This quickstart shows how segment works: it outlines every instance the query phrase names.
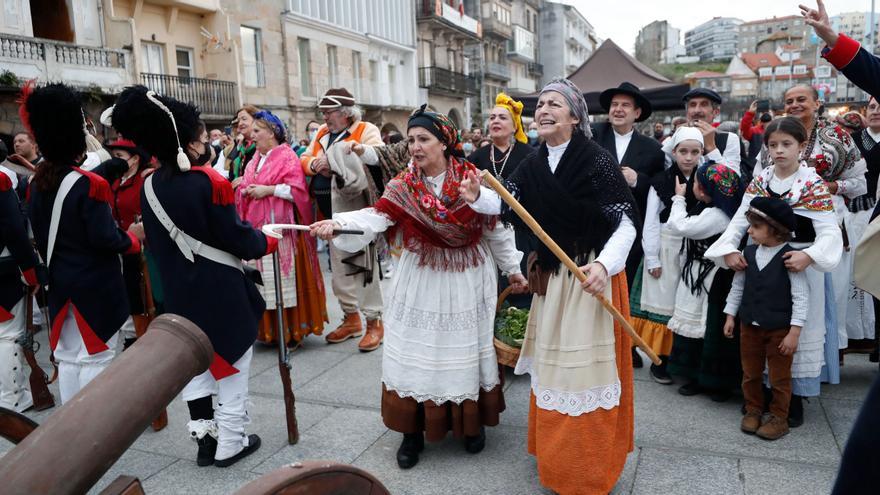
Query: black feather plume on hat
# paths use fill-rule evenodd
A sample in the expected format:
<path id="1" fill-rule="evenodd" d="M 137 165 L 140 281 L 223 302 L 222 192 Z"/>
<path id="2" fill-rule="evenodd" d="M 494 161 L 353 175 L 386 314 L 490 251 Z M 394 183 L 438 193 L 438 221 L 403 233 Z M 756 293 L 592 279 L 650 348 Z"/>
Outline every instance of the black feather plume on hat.
<path id="1" fill-rule="evenodd" d="M 49 162 L 61 165 L 69 165 L 86 152 L 86 140 L 84 132 L 84 116 L 80 97 L 74 90 L 62 84 L 50 84 L 44 87 L 34 89 L 21 101 L 28 116 L 27 124 L 39 148 L 40 152 Z"/>
<path id="2" fill-rule="evenodd" d="M 157 94 L 155 98 L 172 112 L 176 125 L 177 134 L 168 113 L 149 99 L 147 94 L 150 90 L 144 86 L 139 85 L 126 88 L 116 101 L 112 116 L 113 127 L 122 135 L 135 142 L 138 146 L 165 163 L 175 163 L 179 147 L 185 149 L 189 143 L 198 140 L 200 127 L 200 112 L 194 105 L 182 102 L 175 99 Z"/>

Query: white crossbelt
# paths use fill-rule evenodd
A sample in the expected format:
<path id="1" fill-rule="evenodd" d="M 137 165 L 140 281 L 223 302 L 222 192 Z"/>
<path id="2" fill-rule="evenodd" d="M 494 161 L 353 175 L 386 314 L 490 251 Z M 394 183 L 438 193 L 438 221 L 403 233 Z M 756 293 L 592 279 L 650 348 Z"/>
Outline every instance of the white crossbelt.
<path id="1" fill-rule="evenodd" d="M 144 191 L 148 204 L 156 216 L 158 220 L 168 232 L 171 238 L 176 244 L 178 248 L 187 260 L 194 263 L 196 255 L 207 259 L 236 269 L 243 273 L 242 260 L 229 253 L 205 244 L 189 235 L 178 228 L 169 217 L 156 196 L 152 183 L 153 174 L 146 179 L 144 186 Z"/>
<path id="2" fill-rule="evenodd" d="M 53 204 L 50 221 L 47 250 L 46 267 L 50 266 L 58 231 L 63 204 L 64 200 L 71 190 L 74 185 L 83 175 L 76 170 L 73 170 L 65 176 L 60 185 Z"/>

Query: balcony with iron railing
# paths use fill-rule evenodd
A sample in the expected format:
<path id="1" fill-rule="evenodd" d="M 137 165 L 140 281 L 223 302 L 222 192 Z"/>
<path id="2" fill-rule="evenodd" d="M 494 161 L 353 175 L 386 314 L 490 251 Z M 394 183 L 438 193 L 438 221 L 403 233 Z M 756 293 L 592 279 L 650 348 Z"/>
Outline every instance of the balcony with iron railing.
<path id="1" fill-rule="evenodd" d="M 543 76 L 543 65 L 539 63 L 533 62 L 527 63 L 527 70 L 529 75 L 534 76 Z"/>
<path id="2" fill-rule="evenodd" d="M 416 4 L 417 22 L 428 21 L 436 22 L 446 27 L 452 28 L 475 39 L 482 38 L 482 26 L 480 21 L 462 13 L 442 0 L 415 0 Z"/>
<path id="3" fill-rule="evenodd" d="M 0 34 L 0 67 L 9 70 L 20 79 L 37 79 L 43 82 L 64 82 L 73 86 L 84 87 L 96 87 L 108 92 L 114 92 L 132 83 L 133 79 L 128 51 L 76 45 L 71 43 L 45 39 L 4 34 Z"/>
<path id="4" fill-rule="evenodd" d="M 421 67 L 419 70 L 419 86 L 423 88 L 427 88 L 430 93 L 431 91 L 454 96 L 469 95 L 476 95 L 478 91 L 476 78 L 460 73 L 437 67 Z"/>
<path id="5" fill-rule="evenodd" d="M 141 83 L 163 95 L 172 97 L 181 101 L 190 102 L 197 105 L 206 120 L 227 120 L 232 118 L 238 106 L 237 101 L 237 87 L 236 82 L 150 73 L 141 73 Z"/>
<path id="6" fill-rule="evenodd" d="M 484 17 L 482 21 L 483 35 L 493 35 L 510 41 L 514 30 L 510 24 L 506 24 L 493 17 Z"/>
<path id="7" fill-rule="evenodd" d="M 510 79 L 510 69 L 508 65 L 499 63 L 491 62 L 487 62 L 484 67 L 484 75 L 496 79 L 507 81 Z"/>

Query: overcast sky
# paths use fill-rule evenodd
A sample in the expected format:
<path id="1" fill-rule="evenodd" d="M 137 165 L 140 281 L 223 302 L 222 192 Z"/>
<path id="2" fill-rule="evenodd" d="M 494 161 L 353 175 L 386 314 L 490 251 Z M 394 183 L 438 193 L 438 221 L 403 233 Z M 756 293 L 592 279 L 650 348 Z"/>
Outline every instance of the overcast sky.
<path id="1" fill-rule="evenodd" d="M 815 7 L 815 0 L 725 0 L 719 1 L 703 0 L 618 0 L 609 2 L 605 0 L 554 0 L 559 2 L 574 5 L 595 28 L 602 39 L 610 39 L 632 54 L 635 39 L 641 27 L 655 20 L 667 20 L 676 28 L 684 32 L 716 16 L 735 17 L 748 21 L 777 16 L 799 14 L 799 2 Z M 826 0 L 825 4 L 830 16 L 843 12 L 860 11 L 868 12 L 871 8 L 871 0 Z M 880 17 L 880 0 L 876 8 Z"/>

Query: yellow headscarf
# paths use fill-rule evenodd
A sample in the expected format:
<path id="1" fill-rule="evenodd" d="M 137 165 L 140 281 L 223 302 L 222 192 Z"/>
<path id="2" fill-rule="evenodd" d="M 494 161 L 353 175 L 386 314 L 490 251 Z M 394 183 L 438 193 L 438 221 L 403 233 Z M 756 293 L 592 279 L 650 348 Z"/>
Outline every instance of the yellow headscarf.
<path id="1" fill-rule="evenodd" d="M 515 128 L 515 132 L 514 136 L 516 140 L 521 143 L 527 143 L 527 138 L 524 131 L 521 116 L 523 108 L 523 104 L 520 102 L 513 99 L 504 93 L 503 92 L 496 95 L 495 106 L 506 108 L 511 114 L 513 118 Z"/>

